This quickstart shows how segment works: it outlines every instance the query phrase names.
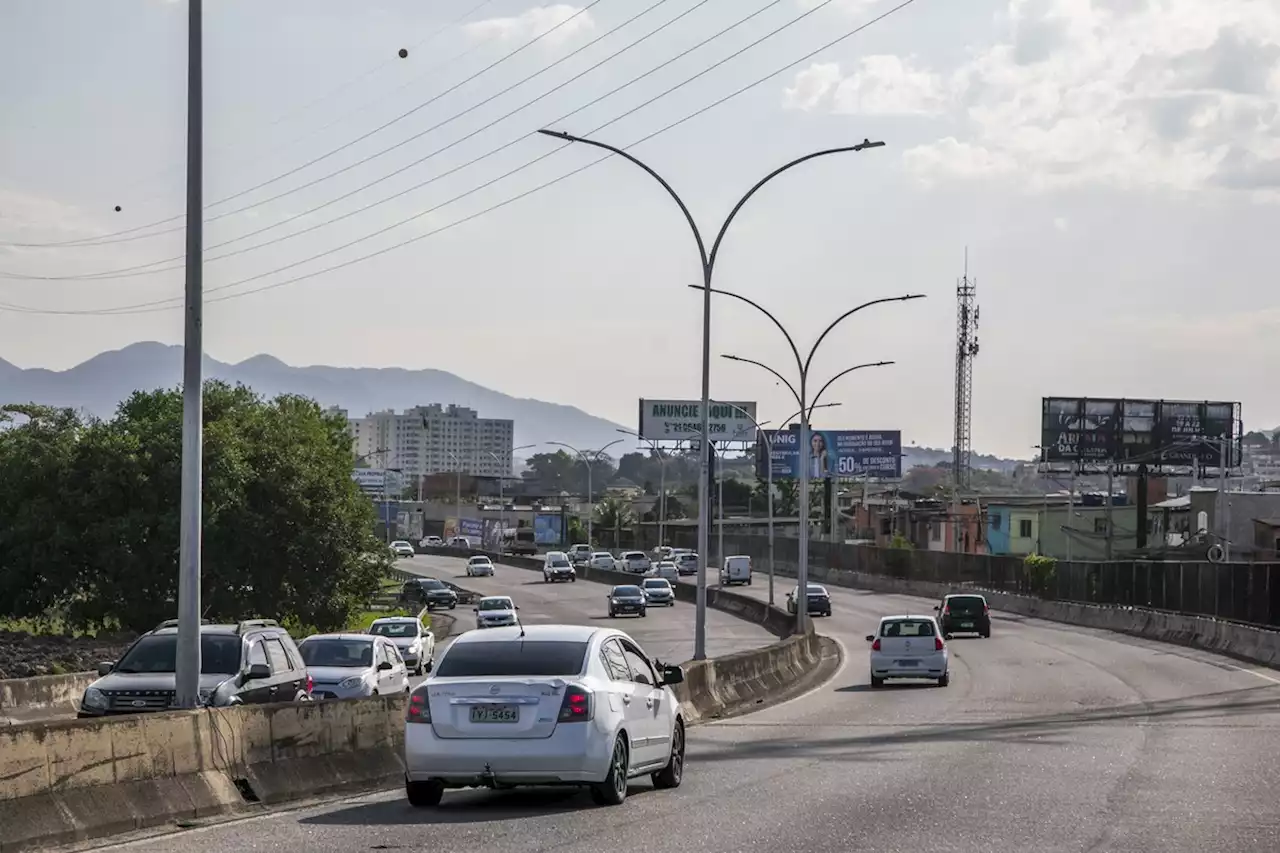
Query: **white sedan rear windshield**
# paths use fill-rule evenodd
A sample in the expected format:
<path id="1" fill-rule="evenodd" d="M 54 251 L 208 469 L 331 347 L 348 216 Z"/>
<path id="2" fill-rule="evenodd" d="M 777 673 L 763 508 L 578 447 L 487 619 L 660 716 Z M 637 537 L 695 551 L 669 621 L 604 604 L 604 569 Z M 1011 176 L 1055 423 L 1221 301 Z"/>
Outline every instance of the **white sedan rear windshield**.
<path id="1" fill-rule="evenodd" d="M 935 635 L 934 627 L 931 620 L 911 620 L 906 619 L 883 622 L 881 637 L 930 637 Z"/>
<path id="2" fill-rule="evenodd" d="M 643 560 L 648 558 L 644 553 L 640 552 L 630 552 L 625 555 L 625 559 L 630 560 Z"/>
<path id="3" fill-rule="evenodd" d="M 577 675 L 582 672 L 588 647 L 587 642 L 551 641 L 511 641 L 457 643 L 450 648 L 436 668 L 435 677 L 568 676 Z"/>

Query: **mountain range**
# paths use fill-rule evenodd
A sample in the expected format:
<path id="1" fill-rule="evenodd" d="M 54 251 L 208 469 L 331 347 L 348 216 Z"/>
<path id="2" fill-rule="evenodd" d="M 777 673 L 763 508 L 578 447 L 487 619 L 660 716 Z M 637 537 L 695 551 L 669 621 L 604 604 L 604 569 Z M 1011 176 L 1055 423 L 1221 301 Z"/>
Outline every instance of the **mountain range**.
<path id="1" fill-rule="evenodd" d="M 442 370 L 426 369 L 291 366 L 269 355 L 258 355 L 233 365 L 205 356 L 204 376 L 245 385 L 266 396 L 290 393 L 308 396 L 324 406 L 339 406 L 355 417 L 386 409 L 399 410 L 428 403 L 457 404 L 475 409 L 481 417 L 514 420 L 516 446 L 557 441 L 583 448 L 600 447 L 619 438 L 618 428 L 635 428 L 592 415 L 576 407 L 502 394 Z M 111 416 L 119 403 L 134 391 L 181 386 L 183 347 L 144 342 L 100 354 L 68 370 L 55 371 L 39 368 L 19 368 L 0 358 L 0 404 L 32 402 L 82 410 L 103 418 Z M 919 464 L 932 465 L 951 458 L 950 450 L 905 447 L 904 470 Z M 1010 470 L 1015 461 L 973 454 L 974 467 Z"/>

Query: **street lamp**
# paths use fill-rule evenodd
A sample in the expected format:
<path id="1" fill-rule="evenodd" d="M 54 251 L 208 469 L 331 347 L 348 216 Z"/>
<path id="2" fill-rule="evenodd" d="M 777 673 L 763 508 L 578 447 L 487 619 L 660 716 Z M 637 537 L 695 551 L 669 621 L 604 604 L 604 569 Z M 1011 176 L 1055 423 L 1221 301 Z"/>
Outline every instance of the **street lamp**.
<path id="1" fill-rule="evenodd" d="M 758 422 L 745 410 L 735 405 L 726 403 L 717 403 L 717 405 L 727 405 L 751 421 L 765 441 L 766 447 L 767 528 L 768 534 L 769 584 L 768 602 L 771 607 L 775 604 L 774 516 L 772 462 L 772 445 L 764 435 L 764 427 L 770 421 Z M 811 410 L 841 406 L 840 401 L 811 406 Z M 782 425 L 789 422 L 801 413 L 798 412 L 782 420 Z"/>
<path id="2" fill-rule="evenodd" d="M 911 294 L 868 301 L 843 313 L 825 328 L 809 351 L 807 357 L 802 357 L 791 335 L 773 314 L 751 299 L 732 292 L 717 289 L 712 292 L 737 299 L 755 308 L 768 317 L 783 334 L 794 354 L 799 373 L 799 389 L 777 371 L 761 362 L 732 355 L 723 355 L 727 359 L 752 364 L 770 373 L 791 391 L 799 407 L 801 420 L 799 442 L 802 453 L 809 445 L 809 422 L 812 408 L 835 381 L 850 373 L 863 368 L 886 366 L 894 363 L 884 361 L 857 365 L 838 372 L 821 387 L 810 401 L 808 394 L 808 375 L 815 355 L 828 334 L 843 321 L 864 309 L 881 303 L 904 302 L 924 297 L 920 294 Z M 798 480 L 800 528 L 798 547 L 797 583 L 800 590 L 807 590 L 808 566 L 808 550 L 810 531 L 809 504 L 809 464 L 800 465 Z M 807 617 L 807 607 L 797 607 L 797 632 L 804 632 Z"/>
<path id="3" fill-rule="evenodd" d="M 623 441 L 623 439 L 617 439 L 596 450 L 583 451 L 566 443 L 553 441 L 545 443 L 573 450 L 580 458 L 586 467 L 587 473 L 588 535 L 588 544 L 593 544 L 593 528 L 594 504 L 592 494 L 592 459 L 599 461 L 600 456 L 610 447 Z"/>
<path id="4" fill-rule="evenodd" d="M 499 493 L 500 505 L 499 520 L 500 524 L 499 539 L 497 546 L 498 553 L 502 553 L 502 545 L 505 538 L 505 501 L 504 486 L 505 474 L 500 470 L 510 463 L 493 451 L 487 451 L 490 456 L 494 458 L 500 469 L 499 478 Z M 511 448 L 511 452 L 532 448 L 537 445 L 530 444 Z"/>
<path id="5" fill-rule="evenodd" d="M 658 544 L 660 548 L 665 542 L 666 500 L 665 471 L 668 457 L 655 440 L 642 437 L 638 433 L 618 427 L 616 431 L 644 442 L 659 456 L 660 464 L 660 487 L 658 533 Z"/>
<path id="6" fill-rule="evenodd" d="M 722 242 L 730 226 L 741 209 L 762 187 L 779 175 L 800 164 L 826 155 L 860 151 L 884 146 L 885 142 L 866 139 L 861 143 L 816 151 L 794 159 L 771 171 L 749 188 L 735 204 L 723 221 L 709 249 L 689 208 L 671 185 L 656 171 L 635 156 L 616 146 L 558 131 L 542 129 L 539 133 L 569 142 L 579 142 L 616 154 L 640 168 L 660 184 L 680 209 L 693 234 L 698 250 L 703 279 L 702 380 L 701 398 L 702 418 L 702 433 L 705 437 L 710 431 L 711 297 L 713 272 Z M 697 578 L 697 604 L 695 616 L 695 660 L 706 659 L 706 578 L 705 557 L 709 548 L 709 480 L 710 452 L 704 440 L 700 450 L 698 552 L 703 555 Z"/>

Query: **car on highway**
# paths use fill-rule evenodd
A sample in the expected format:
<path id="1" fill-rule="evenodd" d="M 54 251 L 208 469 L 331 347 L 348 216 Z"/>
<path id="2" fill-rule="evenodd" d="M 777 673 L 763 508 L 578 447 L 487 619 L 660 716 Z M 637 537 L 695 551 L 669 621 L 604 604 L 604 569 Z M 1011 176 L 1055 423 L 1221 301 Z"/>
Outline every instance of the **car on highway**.
<path id="1" fill-rule="evenodd" d="M 619 585 L 611 588 L 607 596 L 608 604 L 608 614 L 611 619 L 624 614 L 633 614 L 644 618 L 647 614 L 647 598 L 642 588 L 636 585 Z"/>
<path id="2" fill-rule="evenodd" d="M 453 548 L 468 550 L 472 547 L 472 542 L 467 536 L 453 536 L 448 543 L 448 547 Z"/>
<path id="3" fill-rule="evenodd" d="M 719 575 L 721 587 L 736 584 L 752 585 L 752 562 L 750 556 L 740 555 L 725 557 Z"/>
<path id="4" fill-rule="evenodd" d="M 553 551 L 545 554 L 543 569 L 544 583 L 563 581 L 576 582 L 576 572 L 565 552 Z"/>
<path id="5" fill-rule="evenodd" d="M 949 594 L 944 597 L 939 605 L 935 606 L 941 631 L 946 639 L 957 633 L 973 633 L 982 638 L 989 638 L 991 634 L 991 625 L 990 608 L 984 596 L 976 594 Z"/>
<path id="6" fill-rule="evenodd" d="M 593 551 L 590 545 L 586 544 L 575 544 L 570 547 L 567 554 L 573 566 L 584 566 L 588 564 L 592 555 Z"/>
<path id="7" fill-rule="evenodd" d="M 495 571 L 493 562 L 489 556 L 478 555 L 469 558 L 466 568 L 466 573 L 467 577 L 493 576 Z"/>
<path id="8" fill-rule="evenodd" d="M 870 644 L 870 682 L 872 688 L 881 688 L 887 678 L 932 679 L 941 687 L 949 686 L 949 651 L 934 616 L 899 615 L 882 617 L 875 634 L 865 636 Z"/>
<path id="9" fill-rule="evenodd" d="M 832 611 L 832 604 L 829 591 L 821 585 L 809 583 L 807 587 L 807 613 L 831 617 Z M 798 609 L 798 599 L 800 595 L 800 588 L 798 585 L 788 592 L 786 604 L 787 612 L 794 615 Z"/>
<path id="10" fill-rule="evenodd" d="M 426 537 L 420 541 L 420 547 L 427 547 L 439 548 L 445 546 L 442 537 L 432 535 Z"/>
<path id="11" fill-rule="evenodd" d="M 367 630 L 369 634 L 384 637 L 394 645 L 407 668 L 416 676 L 432 670 L 435 652 L 435 641 L 434 634 L 424 626 L 421 619 L 415 616 L 392 616 L 375 619 Z"/>
<path id="12" fill-rule="evenodd" d="M 518 623 L 517 607 L 510 596 L 486 596 L 478 600 L 474 610 L 476 614 L 476 629 L 486 629 L 514 625 Z"/>
<path id="13" fill-rule="evenodd" d="M 406 709 L 404 756 L 407 801 L 414 807 L 438 806 L 447 789 L 486 787 L 492 789 L 537 785 L 587 787 L 597 805 L 620 805 L 627 797 L 629 780 L 649 775 L 655 788 L 670 789 L 680 786 L 685 770 L 685 723 L 682 707 L 670 687 L 684 681 L 683 669 L 651 660 L 631 637 L 617 630 L 577 625 L 533 625 L 464 633 L 443 653 L 435 675 L 412 691 Z"/>
<path id="14" fill-rule="evenodd" d="M 396 558 L 415 557 L 416 551 L 409 541 L 399 540 L 395 540 L 390 545 L 391 550 Z"/>
<path id="15" fill-rule="evenodd" d="M 675 551 L 671 546 L 658 546 L 653 549 L 652 554 L 653 559 L 657 561 L 670 561 Z"/>
<path id="16" fill-rule="evenodd" d="M 658 606 L 673 606 L 675 602 L 675 593 L 670 581 L 663 577 L 646 577 L 640 586 L 645 595 L 647 604 Z"/>
<path id="17" fill-rule="evenodd" d="M 618 570 L 631 573 L 642 574 L 650 569 L 652 565 L 650 558 L 643 552 L 639 551 L 626 551 L 617 560 L 617 566 Z"/>
<path id="18" fill-rule="evenodd" d="M 380 635 L 351 633 L 314 634 L 303 640 L 298 647 L 313 683 L 312 696 L 317 699 L 343 699 L 402 694 L 409 691 L 409 672 L 394 643 Z"/>
<path id="19" fill-rule="evenodd" d="M 675 562 L 663 561 L 655 564 L 645 573 L 645 577 L 655 577 L 664 578 L 674 582 L 679 579 L 679 572 Z"/>
<path id="20" fill-rule="evenodd" d="M 441 581 L 434 578 L 416 578 L 404 583 L 399 599 L 404 603 L 416 606 L 423 606 L 429 611 L 439 608 L 454 609 L 458 603 L 458 593 Z"/>
<path id="21" fill-rule="evenodd" d="M 616 561 L 612 553 L 605 551 L 597 551 L 592 554 L 588 566 L 593 569 L 613 571 L 615 567 Z"/>
<path id="22" fill-rule="evenodd" d="M 201 624 L 200 629 L 201 669 L 197 696 L 202 704 L 215 707 L 295 701 L 310 701 L 312 686 L 302 657 L 290 634 L 273 619 L 252 619 L 233 624 Z M 167 620 L 134 641 L 118 660 L 98 663 L 98 678 L 85 689 L 76 716 L 83 718 L 166 711 L 172 707 L 176 693 L 177 619 Z"/>
<path id="23" fill-rule="evenodd" d="M 673 560 L 676 565 L 678 573 L 682 576 L 697 575 L 699 567 L 699 558 L 696 553 L 689 551 L 684 551 L 673 554 Z"/>

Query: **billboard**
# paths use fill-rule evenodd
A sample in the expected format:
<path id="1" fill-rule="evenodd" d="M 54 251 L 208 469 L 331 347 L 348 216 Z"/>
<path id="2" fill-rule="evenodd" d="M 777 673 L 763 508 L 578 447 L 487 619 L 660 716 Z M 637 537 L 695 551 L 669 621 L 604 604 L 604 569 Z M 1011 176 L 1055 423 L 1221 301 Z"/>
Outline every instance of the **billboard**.
<path id="1" fill-rule="evenodd" d="M 557 545 L 563 542 L 563 518 L 559 513 L 554 514 L 538 514 L 534 516 L 534 529 L 535 545 Z"/>
<path id="2" fill-rule="evenodd" d="M 701 401 L 640 399 L 639 404 L 638 434 L 642 438 L 655 441 L 675 441 L 699 438 L 702 431 L 702 408 Z M 752 441 L 755 433 L 756 404 L 752 402 L 711 402 L 710 407 L 709 437 L 713 441 Z"/>
<path id="3" fill-rule="evenodd" d="M 1229 441 L 1228 464 L 1232 468 L 1240 463 L 1241 420 L 1239 403 L 1206 401 L 1135 400 L 1119 398 L 1042 397 L 1041 457 L 1046 463 L 1096 464 L 1189 466 L 1195 464 L 1217 467 L 1220 461 L 1220 439 Z"/>
<path id="4" fill-rule="evenodd" d="M 381 494 L 385 491 L 398 497 L 401 493 L 403 488 L 403 478 L 400 472 L 383 469 L 357 468 L 352 471 L 352 478 L 363 492 L 374 494 Z"/>
<path id="5" fill-rule="evenodd" d="M 809 429 L 810 445 L 805 455 L 811 479 L 866 477 L 882 479 L 901 479 L 901 431 L 831 430 Z M 757 442 L 757 477 L 767 477 L 766 458 L 771 459 L 773 479 L 798 478 L 802 456 L 797 426 L 787 430 L 765 430 L 764 437 L 769 449 L 766 456 L 765 442 Z"/>

